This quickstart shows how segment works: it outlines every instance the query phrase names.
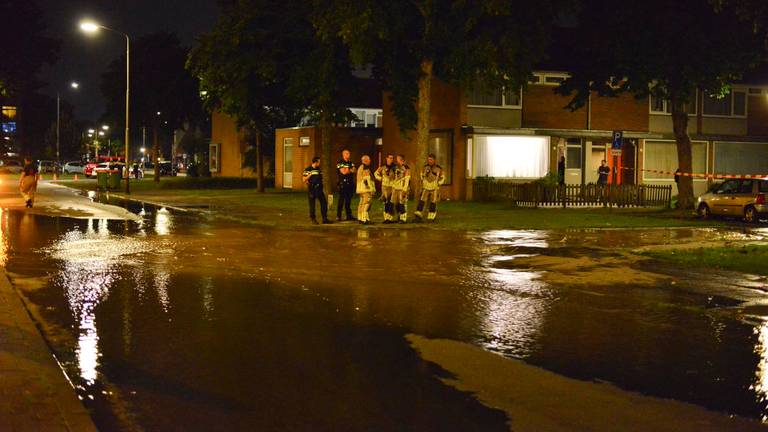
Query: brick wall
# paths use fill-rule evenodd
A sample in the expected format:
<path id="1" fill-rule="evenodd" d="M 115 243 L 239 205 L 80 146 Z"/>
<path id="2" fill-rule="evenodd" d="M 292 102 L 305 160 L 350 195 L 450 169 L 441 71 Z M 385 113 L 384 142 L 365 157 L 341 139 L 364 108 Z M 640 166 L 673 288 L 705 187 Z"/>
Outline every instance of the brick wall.
<path id="1" fill-rule="evenodd" d="M 243 143 L 243 134 L 237 130 L 235 118 L 222 113 L 214 112 L 212 115 L 212 128 L 211 143 L 220 145 L 220 150 L 219 171 L 211 174 L 214 176 L 227 177 L 253 177 L 256 175 L 251 168 L 242 168 L 243 157 L 242 153 L 245 147 Z"/>
<path id="2" fill-rule="evenodd" d="M 322 156 L 321 139 L 321 130 L 316 127 L 297 128 L 277 129 L 275 140 L 275 187 L 279 189 L 284 188 L 284 155 L 283 146 L 285 138 L 293 138 L 293 149 L 292 190 L 306 190 L 306 186 L 302 181 L 301 175 L 304 169 L 311 164 L 313 156 Z M 363 154 L 368 154 L 375 164 L 377 158 L 376 139 L 381 137 L 382 129 L 366 128 L 333 128 L 332 141 L 333 145 L 331 162 L 334 166 L 341 157 L 342 149 L 349 149 L 352 154 L 352 160 L 358 165 Z M 335 188 L 337 178 L 335 172 L 323 173 L 326 184 Z M 304 146 L 299 145 L 301 137 L 310 137 L 310 146 Z"/>
<path id="3" fill-rule="evenodd" d="M 604 130 L 639 131 L 647 132 L 649 129 L 649 103 L 647 98 L 638 100 L 631 94 L 625 93 L 615 97 L 602 97 L 595 95 L 591 98 L 591 129 Z"/>
<path id="4" fill-rule="evenodd" d="M 587 129 L 587 111 L 583 108 L 573 112 L 564 108 L 572 98 L 555 94 L 553 91 L 555 87 L 546 85 L 529 85 L 523 93 L 522 126 L 526 128 L 580 129 Z"/>
<path id="5" fill-rule="evenodd" d="M 459 89 L 435 79 L 432 86 L 431 127 L 432 131 L 451 131 L 453 140 L 453 162 L 452 167 L 442 167 L 451 170 L 452 181 L 450 185 L 444 185 L 441 190 L 443 197 L 451 199 L 464 199 L 466 195 L 466 181 L 465 177 L 466 155 L 466 139 L 462 132 L 461 126 L 466 123 L 467 113 L 465 98 Z M 387 92 L 383 97 L 383 153 L 404 154 L 411 168 L 423 166 L 424 161 L 415 161 L 416 154 L 415 131 L 409 131 L 403 136 L 400 131 L 398 122 L 392 111 L 392 105 Z"/>

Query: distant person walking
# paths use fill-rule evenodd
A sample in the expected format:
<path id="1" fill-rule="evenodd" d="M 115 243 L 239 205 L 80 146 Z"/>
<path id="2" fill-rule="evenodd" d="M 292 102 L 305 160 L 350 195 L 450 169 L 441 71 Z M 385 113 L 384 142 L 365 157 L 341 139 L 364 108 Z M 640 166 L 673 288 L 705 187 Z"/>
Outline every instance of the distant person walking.
<path id="1" fill-rule="evenodd" d="M 339 200 L 337 206 L 337 221 L 342 221 L 342 208 L 346 214 L 346 220 L 355 220 L 352 214 L 351 207 L 351 200 L 355 192 L 355 175 L 356 169 L 354 163 L 350 160 L 351 152 L 346 149 L 342 151 L 342 158 L 337 165 L 339 196 Z"/>
<path id="2" fill-rule="evenodd" d="M 558 185 L 565 185 L 565 175 L 566 163 L 565 156 L 561 156 L 559 159 L 557 167 L 558 183 Z"/>
<path id="3" fill-rule="evenodd" d="M 323 180 L 320 165 L 320 157 L 314 157 L 310 166 L 305 169 L 302 176 L 305 184 L 307 184 L 308 190 L 309 216 L 312 223 L 318 224 L 316 217 L 316 207 L 315 202 L 319 199 L 322 222 L 324 224 L 330 224 L 331 222 L 327 217 L 327 200 L 323 188 Z"/>
<path id="4" fill-rule="evenodd" d="M 610 168 L 606 165 L 606 161 L 602 159 L 601 164 L 598 168 L 597 173 L 598 171 L 598 179 L 597 183 L 602 186 L 607 185 L 608 181 L 608 176 L 610 173 Z"/>
<path id="5" fill-rule="evenodd" d="M 29 159 L 25 159 L 25 163 L 19 185 L 22 196 L 25 201 L 26 208 L 32 208 L 34 204 L 34 201 L 37 188 L 38 178 L 38 168 L 36 164 L 32 163 Z"/>
<path id="6" fill-rule="evenodd" d="M 360 224 L 367 225 L 372 224 L 369 217 L 369 212 L 373 195 L 376 190 L 375 184 L 371 175 L 370 164 L 370 158 L 368 155 L 364 155 L 361 159 L 361 165 L 357 171 L 357 185 L 356 189 L 359 196 L 359 202 L 357 218 Z"/>

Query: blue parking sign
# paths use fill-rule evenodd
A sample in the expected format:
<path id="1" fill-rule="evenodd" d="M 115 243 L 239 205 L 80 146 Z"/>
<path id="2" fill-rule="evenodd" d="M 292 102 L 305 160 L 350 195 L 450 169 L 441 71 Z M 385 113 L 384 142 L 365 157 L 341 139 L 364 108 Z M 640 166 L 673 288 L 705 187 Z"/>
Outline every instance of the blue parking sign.
<path id="1" fill-rule="evenodd" d="M 612 151 L 613 150 L 619 150 L 622 148 L 623 138 L 623 132 L 621 131 L 613 131 Z"/>

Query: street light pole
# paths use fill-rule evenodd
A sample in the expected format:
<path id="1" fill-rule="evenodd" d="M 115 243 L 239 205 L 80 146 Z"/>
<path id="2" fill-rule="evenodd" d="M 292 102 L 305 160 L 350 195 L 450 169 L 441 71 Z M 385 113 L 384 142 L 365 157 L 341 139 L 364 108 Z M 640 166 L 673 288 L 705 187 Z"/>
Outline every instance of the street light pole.
<path id="1" fill-rule="evenodd" d="M 57 170 L 60 165 L 60 92 L 57 91 L 57 106 L 56 129 L 56 165 L 54 168 L 54 180 L 57 174 Z"/>
<path id="2" fill-rule="evenodd" d="M 124 36 L 126 43 L 126 81 L 125 104 L 125 181 L 125 193 L 130 195 L 130 177 L 128 173 L 130 149 L 129 140 L 129 126 L 130 94 L 130 39 L 128 34 L 90 21 L 85 21 L 80 24 L 80 29 L 90 34 L 102 29 Z"/>

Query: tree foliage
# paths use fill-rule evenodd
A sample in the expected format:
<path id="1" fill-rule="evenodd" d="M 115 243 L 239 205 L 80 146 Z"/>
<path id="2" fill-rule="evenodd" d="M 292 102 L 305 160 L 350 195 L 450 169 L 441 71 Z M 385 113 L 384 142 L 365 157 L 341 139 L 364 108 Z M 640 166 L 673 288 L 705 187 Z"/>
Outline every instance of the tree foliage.
<path id="1" fill-rule="evenodd" d="M 670 101 L 680 169 L 684 172 L 692 172 L 691 144 L 687 128 L 688 120 L 685 104 L 693 101 L 697 91 L 704 91 L 713 96 L 723 95 L 729 91 L 728 85 L 741 78 L 742 74 L 760 61 L 764 54 L 764 39 L 744 22 L 742 12 L 724 3 L 718 9 L 709 1 L 693 0 L 648 0 L 625 3 L 620 7 L 608 0 L 586 0 L 581 3 L 578 32 L 573 45 L 575 52 L 571 78 L 565 81 L 558 90 L 561 94 L 574 95 L 569 107 L 574 109 L 584 105 L 592 91 L 607 97 L 623 92 L 631 92 L 640 98 L 654 96 Z M 679 185 L 680 203 L 683 207 L 690 207 L 694 201 L 691 177 L 682 177 Z"/>
<path id="2" fill-rule="evenodd" d="M 459 0 L 392 0 L 384 2 L 376 0 L 317 0 L 317 9 L 324 11 L 319 27 L 321 34 L 339 35 L 349 49 L 351 58 L 357 65 L 372 64 L 376 76 L 390 93 L 392 108 L 403 133 L 416 128 L 417 156 L 420 162 L 426 157 L 430 127 L 431 99 L 430 100 L 432 77 L 464 87 L 481 84 L 496 88 L 504 86 L 515 88 L 526 82 L 536 62 L 541 59 L 560 8 L 571 3 L 567 1 L 544 0 L 533 3 L 496 0 L 477 1 Z"/>
<path id="3" fill-rule="evenodd" d="M 184 69 L 188 50 L 182 46 L 177 36 L 171 33 L 159 32 L 140 37 L 131 43 L 131 127 L 135 132 L 140 126 L 155 127 L 162 119 L 162 125 L 172 130 L 186 123 L 202 125 L 206 118 L 203 112 L 196 79 Z M 125 54 L 111 62 L 102 76 L 101 90 L 107 100 L 106 118 L 112 120 L 116 124 L 124 124 L 125 94 Z M 156 112 L 162 112 L 159 117 Z"/>
<path id="4" fill-rule="evenodd" d="M 262 143 L 271 141 L 276 128 L 295 126 L 304 118 L 313 118 L 323 126 L 324 167 L 328 170 L 330 141 L 328 130 L 332 122 L 347 118 L 348 110 L 339 104 L 338 92 L 352 74 L 345 50 L 335 37 L 318 38 L 313 24 L 316 17 L 311 2 L 296 0 L 281 1 L 271 0 L 236 0 L 221 2 L 222 13 L 214 29 L 199 39 L 189 58 L 188 67 L 200 80 L 200 89 L 206 93 L 206 106 L 210 111 L 217 110 L 235 117 L 239 127 L 245 129 L 245 135 L 252 138 L 259 155 L 263 154 Z M 263 171 L 261 163 L 257 163 L 260 178 Z"/>

